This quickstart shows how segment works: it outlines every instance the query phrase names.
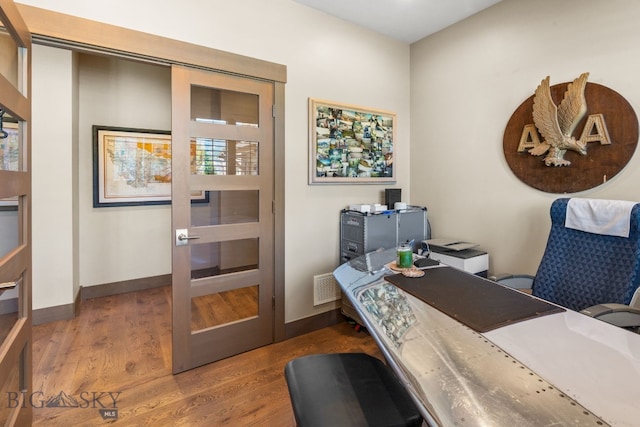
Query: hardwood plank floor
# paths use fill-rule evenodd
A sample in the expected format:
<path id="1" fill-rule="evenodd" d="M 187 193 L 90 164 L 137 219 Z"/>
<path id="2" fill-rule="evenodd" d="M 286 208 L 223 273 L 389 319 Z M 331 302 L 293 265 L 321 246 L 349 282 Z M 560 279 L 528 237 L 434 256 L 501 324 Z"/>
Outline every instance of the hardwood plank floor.
<path id="1" fill-rule="evenodd" d="M 357 332 L 346 322 L 282 342 L 267 346 L 176 375 L 171 375 L 171 334 L 170 287 L 164 287 L 83 301 L 80 315 L 76 319 L 39 325 L 33 328 L 33 396 L 34 426 L 96 426 L 110 424 L 126 426 L 295 426 L 294 420 L 283 372 L 285 364 L 292 359 L 306 354 L 338 352 L 363 352 L 383 358 L 374 341 L 366 332 Z M 52 404 L 78 405 L 63 407 L 46 407 L 46 402 L 55 397 Z M 117 408 L 117 419 L 114 412 L 105 412 Z"/>

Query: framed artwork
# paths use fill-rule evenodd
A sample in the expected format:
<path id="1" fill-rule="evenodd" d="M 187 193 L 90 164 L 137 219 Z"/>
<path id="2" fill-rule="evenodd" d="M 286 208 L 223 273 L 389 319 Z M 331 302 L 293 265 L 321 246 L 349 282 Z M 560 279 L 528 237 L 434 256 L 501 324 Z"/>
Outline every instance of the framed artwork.
<path id="1" fill-rule="evenodd" d="M 93 125 L 93 167 L 94 207 L 171 204 L 171 138 L 170 131 L 110 127 Z M 208 202 L 208 193 L 204 191 L 192 194 L 192 202 Z"/>
<path id="2" fill-rule="evenodd" d="M 395 142 L 396 114 L 391 112 L 309 98 L 309 184 L 339 184 L 344 183 L 367 184 L 384 184 L 396 182 L 394 159 L 396 151 Z"/>
<path id="3" fill-rule="evenodd" d="M 18 124 L 14 122 L 8 122 L 6 121 L 2 123 L 2 129 L 6 134 L 5 138 L 0 139 L 0 170 L 13 171 L 19 171 L 20 169 L 19 135 Z M 17 210 L 18 206 L 18 198 L 11 198 L 9 199 L 0 200 L 0 210 Z"/>
<path id="4" fill-rule="evenodd" d="M 19 163 L 20 159 L 19 146 L 19 135 L 18 124 L 14 122 L 5 122 L 2 123 L 2 130 L 6 135 L 4 138 L 0 139 L 0 170 L 15 171 L 20 171 Z"/>

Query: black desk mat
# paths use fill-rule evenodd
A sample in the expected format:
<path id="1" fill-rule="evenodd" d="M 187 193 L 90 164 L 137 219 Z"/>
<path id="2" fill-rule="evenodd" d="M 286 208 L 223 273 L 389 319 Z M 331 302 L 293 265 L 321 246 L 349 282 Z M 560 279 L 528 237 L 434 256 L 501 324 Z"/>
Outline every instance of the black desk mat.
<path id="1" fill-rule="evenodd" d="M 389 282 L 478 332 L 486 332 L 503 326 L 543 315 L 566 311 L 565 309 L 531 297 L 523 293 L 509 289 L 492 282 L 451 267 L 438 267 L 425 270 L 425 276 L 418 278 L 411 278 L 398 274 L 384 277 Z"/>

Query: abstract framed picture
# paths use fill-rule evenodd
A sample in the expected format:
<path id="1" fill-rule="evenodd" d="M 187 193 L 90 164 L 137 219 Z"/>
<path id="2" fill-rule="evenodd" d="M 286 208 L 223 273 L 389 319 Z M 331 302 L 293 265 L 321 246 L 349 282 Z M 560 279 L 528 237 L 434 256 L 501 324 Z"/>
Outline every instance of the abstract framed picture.
<path id="1" fill-rule="evenodd" d="M 309 98 L 309 184 L 388 184 L 396 181 L 394 162 L 396 151 L 395 137 L 396 125 L 396 114 L 392 112 Z"/>
<path id="2" fill-rule="evenodd" d="M 93 125 L 93 167 L 94 207 L 171 204 L 171 138 L 170 131 L 112 127 Z M 207 202 L 207 192 L 192 193 L 192 202 Z"/>

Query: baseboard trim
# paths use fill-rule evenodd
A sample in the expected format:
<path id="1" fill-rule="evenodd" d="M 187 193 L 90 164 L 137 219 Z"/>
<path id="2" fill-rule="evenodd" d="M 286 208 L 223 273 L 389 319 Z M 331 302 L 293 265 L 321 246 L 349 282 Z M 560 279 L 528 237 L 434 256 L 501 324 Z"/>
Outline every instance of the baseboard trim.
<path id="1" fill-rule="evenodd" d="M 95 298 L 142 290 L 171 285 L 171 274 L 164 275 L 85 287 L 81 287 L 73 303 L 64 305 L 32 310 L 33 326 L 54 321 L 72 319 L 79 314 L 82 301 Z M 335 309 L 285 324 L 285 339 L 293 338 L 320 329 L 341 323 L 346 320 L 340 309 Z M 17 300 L 0 301 L 0 310 L 11 310 L 11 304 L 17 305 Z"/>
<path id="2" fill-rule="evenodd" d="M 74 300 L 75 304 L 74 305 L 74 316 L 78 316 L 80 314 L 82 298 L 82 288 L 81 286 L 78 290 L 78 291 Z"/>
<path id="3" fill-rule="evenodd" d="M 320 329 L 344 322 L 346 320 L 339 308 L 329 311 L 291 322 L 285 324 L 285 339 L 289 339 L 301 335 Z"/>
<path id="4" fill-rule="evenodd" d="M 157 276 L 123 281 L 91 286 L 86 286 L 81 288 L 82 300 L 86 300 L 96 298 L 149 289 L 170 285 L 172 282 L 172 278 L 171 274 Z"/>
<path id="5" fill-rule="evenodd" d="M 32 311 L 32 324 L 37 325 L 60 320 L 67 320 L 72 319 L 80 313 L 82 301 L 94 298 L 113 295 L 158 287 L 165 286 L 171 283 L 171 275 L 163 275 L 146 278 L 130 280 L 86 287 L 81 287 L 75 298 L 73 303 L 57 306 L 43 308 Z M 0 311 L 10 306 L 6 303 L 0 306 Z M 17 304 L 17 298 L 14 304 Z"/>
<path id="6" fill-rule="evenodd" d="M 64 320 L 69 320 L 74 318 L 79 314 L 80 308 L 80 296 L 81 292 L 78 292 L 73 303 L 33 310 L 32 311 L 32 325 L 38 325 L 55 321 Z"/>

